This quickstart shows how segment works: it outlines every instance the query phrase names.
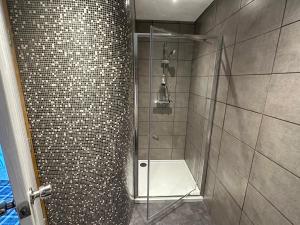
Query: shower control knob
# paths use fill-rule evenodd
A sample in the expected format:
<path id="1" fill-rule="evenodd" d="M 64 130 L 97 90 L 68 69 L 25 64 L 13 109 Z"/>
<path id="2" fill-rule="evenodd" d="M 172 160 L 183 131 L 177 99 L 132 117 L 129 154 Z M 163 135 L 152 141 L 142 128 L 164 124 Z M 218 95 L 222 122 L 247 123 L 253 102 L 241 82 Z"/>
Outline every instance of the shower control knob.
<path id="1" fill-rule="evenodd" d="M 151 137 L 155 140 L 159 140 L 159 137 L 156 135 L 154 135 Z"/>
<path id="2" fill-rule="evenodd" d="M 34 191 L 31 187 L 30 190 L 30 194 L 29 192 L 30 198 L 30 203 L 33 204 L 35 200 L 35 199 L 39 198 L 41 199 L 45 199 L 51 195 L 52 190 L 52 186 L 50 185 L 51 184 L 47 185 L 39 187 L 39 190 Z"/>

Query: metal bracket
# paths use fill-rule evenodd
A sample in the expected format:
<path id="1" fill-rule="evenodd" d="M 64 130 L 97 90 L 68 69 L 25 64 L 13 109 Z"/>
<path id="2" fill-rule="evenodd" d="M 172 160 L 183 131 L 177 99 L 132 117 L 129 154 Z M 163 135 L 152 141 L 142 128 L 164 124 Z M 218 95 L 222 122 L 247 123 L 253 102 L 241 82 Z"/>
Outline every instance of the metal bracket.
<path id="1" fill-rule="evenodd" d="M 31 187 L 29 191 L 30 203 L 33 204 L 34 204 L 35 199 L 39 198 L 41 199 L 45 199 L 51 195 L 52 190 L 52 186 L 50 185 L 51 184 L 47 185 L 39 187 L 39 190 L 34 191 Z"/>
<path id="2" fill-rule="evenodd" d="M 17 205 L 16 209 L 20 219 L 22 219 L 30 216 L 31 214 L 30 206 L 28 202 L 29 201 L 24 201 Z"/>

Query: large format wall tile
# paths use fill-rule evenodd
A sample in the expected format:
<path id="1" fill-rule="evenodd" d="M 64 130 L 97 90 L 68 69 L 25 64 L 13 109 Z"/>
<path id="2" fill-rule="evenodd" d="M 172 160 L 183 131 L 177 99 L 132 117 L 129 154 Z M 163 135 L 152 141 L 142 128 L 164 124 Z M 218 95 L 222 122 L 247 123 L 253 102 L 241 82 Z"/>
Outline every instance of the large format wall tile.
<path id="1" fill-rule="evenodd" d="M 138 49 L 138 57 L 139 59 L 143 59 L 145 60 L 149 59 L 149 52 L 150 46 L 150 42 L 146 41 L 139 41 L 138 46 L 139 44 Z"/>
<path id="2" fill-rule="evenodd" d="M 207 91 L 207 87 L 208 77 L 196 77 L 192 76 L 191 79 L 191 81 L 190 92 L 197 95 L 204 97 L 206 97 Z"/>
<path id="3" fill-rule="evenodd" d="M 265 114 L 280 118 L 286 120 L 300 124 L 300 97 L 299 99 L 300 91 L 299 87 L 300 85 L 300 74 L 273 74 L 271 78 L 270 86 L 267 98 L 265 109 Z"/>
<path id="4" fill-rule="evenodd" d="M 214 123 L 215 124 L 220 127 L 223 127 L 224 118 L 226 105 L 225 104 L 220 102 L 216 102 L 215 107 L 214 113 L 214 117 L 213 121 Z M 207 105 L 208 108 L 210 108 L 210 105 Z"/>
<path id="5" fill-rule="evenodd" d="M 279 211 L 273 206 L 254 188 L 250 185 L 248 185 L 247 191 L 244 208 L 245 213 L 247 214 L 249 218 L 254 224 L 269 225 L 291 225 L 291 224 L 285 217 L 281 215 Z"/>
<path id="6" fill-rule="evenodd" d="M 184 159 L 185 149 L 186 148 L 178 149 L 174 149 L 173 147 L 171 157 L 172 160 L 180 160 Z"/>
<path id="7" fill-rule="evenodd" d="M 180 93 L 176 92 L 175 97 L 175 107 L 187 108 L 188 107 L 189 99 L 189 94 L 187 90 L 187 93 Z M 185 86 L 185 84 L 181 86 L 181 89 L 185 89 L 187 87 L 183 87 Z M 188 81 L 189 83 L 189 80 Z"/>
<path id="8" fill-rule="evenodd" d="M 281 25 L 285 4 L 285 0 L 257 0 L 259 1 L 254 1 L 249 4 L 240 10 L 239 15 L 239 21 L 237 39 L 238 42 L 258 35 L 275 29 L 280 27 Z"/>
<path id="9" fill-rule="evenodd" d="M 287 0 L 287 3 L 285 12 L 284 19 L 283 23 L 286 24 L 299 20 L 300 20 L 300 5 L 298 0 Z"/>
<path id="10" fill-rule="evenodd" d="M 215 125 L 213 125 L 212 133 L 211 137 L 211 141 L 209 155 L 208 163 L 213 171 L 215 172 L 217 171 L 217 167 L 219 155 L 220 143 L 221 143 L 222 129 Z"/>
<path id="11" fill-rule="evenodd" d="M 195 28 L 195 24 L 193 23 L 180 23 L 180 25 L 179 30 L 181 34 L 194 34 Z"/>
<path id="12" fill-rule="evenodd" d="M 257 75 L 252 76 L 231 76 L 230 81 L 228 99 L 228 103 L 237 106 L 258 112 L 263 112 L 266 100 L 267 94 L 267 89 L 270 78 L 270 76 Z"/>
<path id="13" fill-rule="evenodd" d="M 201 33 L 204 34 L 208 32 L 211 28 L 213 28 L 216 23 L 216 5 L 214 1 L 203 13 L 196 22 L 196 26 L 195 29 L 197 33 Z"/>
<path id="14" fill-rule="evenodd" d="M 228 76 L 218 76 L 218 80 L 217 96 L 217 100 L 221 102 L 226 103 L 228 90 L 229 82 L 230 77 Z M 213 82 L 215 78 L 214 77 L 210 77 L 208 78 L 207 91 L 207 97 L 213 99 L 215 99 L 215 96 L 211 96 L 212 94 L 212 88 Z"/>
<path id="15" fill-rule="evenodd" d="M 250 3 L 251 2 L 255 0 L 241 0 L 241 7 L 243 7 Z"/>
<path id="16" fill-rule="evenodd" d="M 237 138 L 247 144 L 253 148 L 255 148 L 256 142 L 258 136 L 259 128 L 262 116 L 260 114 L 248 111 L 238 108 L 230 106 L 227 106 L 225 118 L 224 129 Z"/>
<path id="17" fill-rule="evenodd" d="M 174 122 L 175 121 L 187 121 L 187 119 L 188 109 L 186 108 L 175 108 Z"/>
<path id="18" fill-rule="evenodd" d="M 246 190 L 248 179 L 250 173 L 250 169 L 254 152 L 254 150 L 247 145 L 241 142 L 226 132 L 223 132 L 219 158 L 218 169 L 217 173 L 219 178 L 230 193 L 241 207 L 242 207 Z"/>
<path id="19" fill-rule="evenodd" d="M 208 204 L 210 204 L 212 200 L 213 196 L 214 189 L 216 176 L 215 175 L 214 173 L 210 168 L 209 166 L 207 169 L 207 175 L 205 187 L 205 193 L 204 197 L 205 196 L 204 200 L 208 202 Z"/>
<path id="20" fill-rule="evenodd" d="M 185 140 L 186 136 L 173 136 L 173 148 L 178 149 L 183 149 L 185 146 Z"/>
<path id="21" fill-rule="evenodd" d="M 244 213 L 242 213 L 240 224 L 241 225 L 254 225 L 250 220 L 246 214 Z"/>
<path id="22" fill-rule="evenodd" d="M 153 26 L 164 29 L 177 33 L 179 33 L 180 25 L 179 23 L 173 22 L 169 22 L 163 23 L 159 21 L 158 22 L 154 21 L 153 22 Z"/>
<path id="23" fill-rule="evenodd" d="M 268 159 L 260 154 L 256 153 L 255 156 L 252 168 L 250 180 L 251 184 L 261 193 L 294 224 L 299 224 L 300 218 L 300 182 L 299 178 L 289 172 Z"/>
<path id="24" fill-rule="evenodd" d="M 231 71 L 232 66 L 233 54 L 233 47 L 222 48 L 222 55 L 220 69 L 219 75 L 231 75 L 232 71 Z"/>
<path id="25" fill-rule="evenodd" d="M 209 156 L 209 175 L 213 174 L 218 184 L 222 183 L 224 193 L 238 206 L 244 205 L 247 209 L 242 214 L 240 220 L 237 224 L 244 225 L 299 224 L 299 150 L 298 136 L 300 120 L 300 94 L 298 90 L 300 86 L 300 75 L 287 73 L 300 73 L 300 46 L 299 42 L 300 30 L 300 0 L 215 0 L 212 6 L 217 10 L 206 10 L 197 21 L 198 27 L 195 31 L 199 34 L 204 34 L 202 28 L 209 27 L 208 35 L 224 35 L 225 46 L 231 45 L 222 54 L 217 101 L 226 103 L 226 113 L 223 131 L 222 127 L 218 127 L 224 134 L 220 150 L 216 142 L 218 135 L 213 135 Z M 210 76 L 213 72 L 213 54 L 218 51 L 207 44 L 202 43 L 195 49 L 192 75 L 197 76 Z M 232 216 L 232 205 L 224 206 L 224 201 L 214 201 L 220 198 L 220 188 L 216 188 L 214 200 L 208 204 L 216 225 L 234 225 L 236 221 L 228 221 Z M 254 154 L 262 158 L 258 164 L 258 159 L 254 160 L 251 182 L 255 187 L 250 186 L 246 205 L 244 199 L 246 186 L 250 168 L 251 160 L 244 158 L 238 158 L 238 153 L 247 151 L 237 151 L 235 145 L 225 148 L 226 134 L 235 140 Z M 212 84 L 212 76 L 207 79 L 207 103 L 195 101 L 194 97 L 189 109 L 198 108 L 199 113 L 205 104 L 207 107 L 214 97 L 210 95 Z M 215 18 L 217 23 L 206 24 L 205 18 Z M 200 114 L 208 119 L 208 109 Z M 218 112 L 213 120 L 218 121 Z M 211 194 L 208 189 L 208 199 Z M 255 146 L 257 152 L 253 153 Z M 211 189 L 211 184 L 206 187 Z M 226 82 L 225 78 L 229 78 Z"/>
<path id="26" fill-rule="evenodd" d="M 275 31 L 268 33 L 253 39 L 242 42 L 236 45 L 234 52 L 232 71 L 232 75 L 249 74 L 264 74 L 271 73 L 274 59 L 277 42 L 278 40 L 279 30 L 275 30 Z"/>
<path id="27" fill-rule="evenodd" d="M 149 108 L 146 107 L 142 108 L 141 107 L 137 110 L 139 110 L 138 113 L 138 120 L 141 121 L 149 121 Z"/>
<path id="28" fill-rule="evenodd" d="M 276 56 L 274 68 L 274 72 L 277 73 L 295 72 L 299 72 L 300 70 L 299 59 L 300 61 L 300 42 L 299 38 L 300 32 L 300 22 L 296 22 L 296 23 L 291 24 L 282 28 L 282 32 L 281 33 Z"/>
<path id="29" fill-rule="evenodd" d="M 194 43 L 179 43 L 178 54 L 178 59 L 181 60 L 192 60 L 193 57 Z"/>
<path id="30" fill-rule="evenodd" d="M 150 149 L 172 149 L 172 136 L 160 135 L 162 136 L 157 135 L 157 139 L 156 137 L 155 139 L 151 137 L 150 142 Z"/>
<path id="31" fill-rule="evenodd" d="M 241 209 L 240 208 L 226 190 L 222 185 L 217 178 L 215 186 L 215 190 L 211 208 L 211 213 L 213 221 L 218 225 L 238 225 L 241 213 Z"/>
<path id="32" fill-rule="evenodd" d="M 300 169 L 299 165 L 300 159 L 300 127 L 297 125 L 266 116 L 263 117 L 263 118 L 257 145 L 257 150 L 263 154 L 289 170 L 300 177 Z"/>
<path id="33" fill-rule="evenodd" d="M 192 61 L 184 61 L 180 60 L 182 61 L 178 61 L 176 74 L 178 75 L 176 76 L 191 76 L 192 70 L 191 71 L 192 66 L 190 65 L 192 65 Z"/>
<path id="34" fill-rule="evenodd" d="M 217 11 L 216 14 L 216 20 L 217 24 L 221 22 L 225 19 L 232 15 L 232 14 L 238 10 L 239 10 L 240 6 L 240 0 L 216 0 Z"/>
<path id="35" fill-rule="evenodd" d="M 138 76 L 149 76 L 149 61 L 145 59 L 139 59 L 138 62 Z"/>
<path id="36" fill-rule="evenodd" d="M 192 64 L 192 75 L 195 76 L 212 76 L 214 73 L 215 54 L 216 53 L 213 53 L 211 54 L 205 55 L 195 59 Z"/>
<path id="37" fill-rule="evenodd" d="M 177 77 L 176 80 L 177 80 L 176 85 L 176 90 L 177 94 L 179 92 L 187 92 L 188 94 L 190 87 L 190 79 L 191 81 L 190 77 Z"/>
<path id="38" fill-rule="evenodd" d="M 237 27 L 238 21 L 238 14 L 234 14 L 234 15 L 225 20 L 222 24 L 218 25 L 220 26 L 219 31 L 220 29 L 220 35 L 223 35 L 223 39 L 224 43 L 225 46 L 229 46 L 233 44 L 234 44 L 235 40 Z"/>
<path id="39" fill-rule="evenodd" d="M 173 121 L 171 122 L 151 122 L 150 129 L 151 135 L 172 135 L 173 133 Z"/>
<path id="40" fill-rule="evenodd" d="M 222 133 L 222 129 L 219 127 L 215 125 L 213 125 L 211 137 L 211 147 L 219 151 L 221 140 Z"/>
<path id="41" fill-rule="evenodd" d="M 169 160 L 171 159 L 172 149 L 173 148 L 165 148 L 161 149 L 151 148 L 150 151 L 150 159 L 153 160 L 163 160 L 161 159 Z"/>

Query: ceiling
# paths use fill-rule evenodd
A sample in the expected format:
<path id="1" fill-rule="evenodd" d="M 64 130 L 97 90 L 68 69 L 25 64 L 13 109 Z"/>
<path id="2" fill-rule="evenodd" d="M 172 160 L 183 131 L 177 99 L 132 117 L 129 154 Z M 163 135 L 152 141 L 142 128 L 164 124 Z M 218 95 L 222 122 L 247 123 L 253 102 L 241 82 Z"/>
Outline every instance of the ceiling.
<path id="1" fill-rule="evenodd" d="M 194 22 L 210 4 L 214 0 L 135 0 L 136 16 L 136 20 L 157 20 L 178 21 L 185 21 Z"/>

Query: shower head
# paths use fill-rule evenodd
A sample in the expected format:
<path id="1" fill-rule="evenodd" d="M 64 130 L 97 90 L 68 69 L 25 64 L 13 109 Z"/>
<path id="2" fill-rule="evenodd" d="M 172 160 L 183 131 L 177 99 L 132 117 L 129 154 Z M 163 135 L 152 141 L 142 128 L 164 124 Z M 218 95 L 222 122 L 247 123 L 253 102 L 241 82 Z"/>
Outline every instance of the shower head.
<path id="1" fill-rule="evenodd" d="M 171 59 L 169 58 L 176 53 L 176 50 L 174 49 L 171 51 L 170 52 L 167 58 L 167 59 Z"/>
<path id="2" fill-rule="evenodd" d="M 176 52 L 176 50 L 174 49 L 169 53 L 169 57 L 175 54 Z"/>

